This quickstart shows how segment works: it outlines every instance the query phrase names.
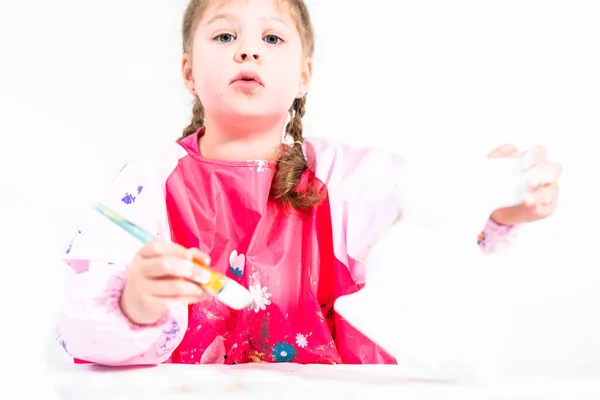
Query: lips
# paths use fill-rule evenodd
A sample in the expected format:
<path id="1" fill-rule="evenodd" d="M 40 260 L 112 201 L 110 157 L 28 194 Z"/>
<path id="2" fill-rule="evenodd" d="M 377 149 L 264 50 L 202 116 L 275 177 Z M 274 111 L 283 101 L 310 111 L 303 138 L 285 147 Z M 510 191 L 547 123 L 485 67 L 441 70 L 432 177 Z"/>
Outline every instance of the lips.
<path id="1" fill-rule="evenodd" d="M 255 82 L 262 86 L 264 86 L 262 80 L 258 74 L 251 71 L 242 71 L 232 79 L 231 83 L 237 82 L 238 81 Z"/>

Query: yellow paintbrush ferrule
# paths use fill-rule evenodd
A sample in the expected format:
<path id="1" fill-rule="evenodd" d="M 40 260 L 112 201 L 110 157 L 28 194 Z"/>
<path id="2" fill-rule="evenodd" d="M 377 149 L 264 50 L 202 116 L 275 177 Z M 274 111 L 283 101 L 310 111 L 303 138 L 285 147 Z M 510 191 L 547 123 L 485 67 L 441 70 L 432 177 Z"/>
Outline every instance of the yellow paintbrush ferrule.
<path id="1" fill-rule="evenodd" d="M 210 280 L 206 283 L 201 283 L 200 286 L 207 292 L 212 295 L 216 295 L 220 293 L 223 289 L 228 278 L 225 276 L 198 262 L 194 260 L 194 264 L 208 272 L 211 276 Z"/>

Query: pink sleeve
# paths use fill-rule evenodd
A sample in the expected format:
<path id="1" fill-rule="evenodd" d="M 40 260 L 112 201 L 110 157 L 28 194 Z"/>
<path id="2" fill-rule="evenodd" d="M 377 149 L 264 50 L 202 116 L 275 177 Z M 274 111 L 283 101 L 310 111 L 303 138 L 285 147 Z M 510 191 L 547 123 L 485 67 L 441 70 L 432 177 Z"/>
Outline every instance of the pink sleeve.
<path id="1" fill-rule="evenodd" d="M 340 144 L 334 144 L 324 140 L 311 138 L 305 141 L 305 151 L 309 164 L 314 171 L 317 178 L 327 185 L 331 211 L 334 251 L 336 258 L 348 268 L 353 280 L 359 287 L 365 283 L 365 261 L 371 247 L 383 232 L 393 224 L 400 215 L 400 208 L 395 195 L 396 170 L 403 160 L 389 152 L 374 149 L 356 148 Z"/>
<path id="2" fill-rule="evenodd" d="M 334 247 L 336 258 L 347 266 L 355 282 L 360 285 L 365 283 L 365 260 L 372 246 L 383 232 L 389 228 L 400 216 L 401 206 L 396 195 L 399 171 L 404 162 L 402 158 L 388 151 L 369 148 L 356 148 L 341 144 L 335 144 L 321 139 L 311 138 L 305 141 L 305 152 L 310 165 L 317 178 L 327 184 L 332 216 Z M 473 237 L 474 241 L 479 240 L 480 247 L 487 254 L 497 251 L 508 244 L 513 232 L 513 228 L 500 226 L 489 220 L 479 238 Z"/>
<path id="3" fill-rule="evenodd" d="M 187 328 L 187 305 L 173 304 L 158 323 L 152 326 L 137 326 L 129 321 L 123 314 L 120 307 L 120 297 L 125 283 L 127 266 L 142 244 L 96 212 L 91 210 L 87 223 L 80 228 L 66 251 L 65 260 L 75 272 L 68 283 L 58 320 L 58 341 L 69 355 L 76 359 L 99 364 L 113 366 L 158 364 L 167 361 L 175 347 L 179 345 Z M 172 167 L 168 165 L 156 166 L 155 160 L 162 158 L 153 158 L 145 162 L 132 163 L 126 166 L 112 184 L 103 203 L 146 229 L 167 240 L 170 236 L 164 200 L 164 180 Z M 171 156 L 163 155 L 162 160 L 171 160 L 167 164 L 177 164 L 177 154 Z"/>

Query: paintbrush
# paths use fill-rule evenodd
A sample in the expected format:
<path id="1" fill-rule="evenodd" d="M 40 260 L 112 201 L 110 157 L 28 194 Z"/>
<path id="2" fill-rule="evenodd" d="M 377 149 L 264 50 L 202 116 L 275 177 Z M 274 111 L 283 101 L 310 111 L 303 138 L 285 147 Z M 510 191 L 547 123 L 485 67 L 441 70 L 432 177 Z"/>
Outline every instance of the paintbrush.
<path id="1" fill-rule="evenodd" d="M 251 303 L 252 297 L 250 293 L 246 288 L 222 274 L 217 272 L 197 261 L 193 260 L 195 265 L 208 271 L 211 275 L 210 281 L 206 283 L 197 283 L 200 287 L 208 293 L 217 297 L 222 303 L 235 310 L 239 310 L 245 308 Z M 143 243 L 147 243 L 157 239 L 154 235 L 131 222 L 104 205 L 97 203 L 93 204 L 94 209 Z"/>

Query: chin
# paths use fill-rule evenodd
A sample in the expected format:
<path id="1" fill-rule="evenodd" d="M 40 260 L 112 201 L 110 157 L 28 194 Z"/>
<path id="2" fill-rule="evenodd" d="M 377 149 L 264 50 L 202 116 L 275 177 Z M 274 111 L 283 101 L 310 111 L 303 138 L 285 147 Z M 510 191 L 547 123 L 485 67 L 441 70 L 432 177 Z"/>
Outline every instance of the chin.
<path id="1" fill-rule="evenodd" d="M 246 104 L 238 106 L 232 105 L 213 114 L 216 116 L 243 124 L 256 123 L 261 124 L 268 123 L 272 124 L 280 121 L 284 123 L 287 117 L 288 109 L 283 109 L 280 107 L 268 107 L 258 104 L 249 104 L 250 102 Z"/>

